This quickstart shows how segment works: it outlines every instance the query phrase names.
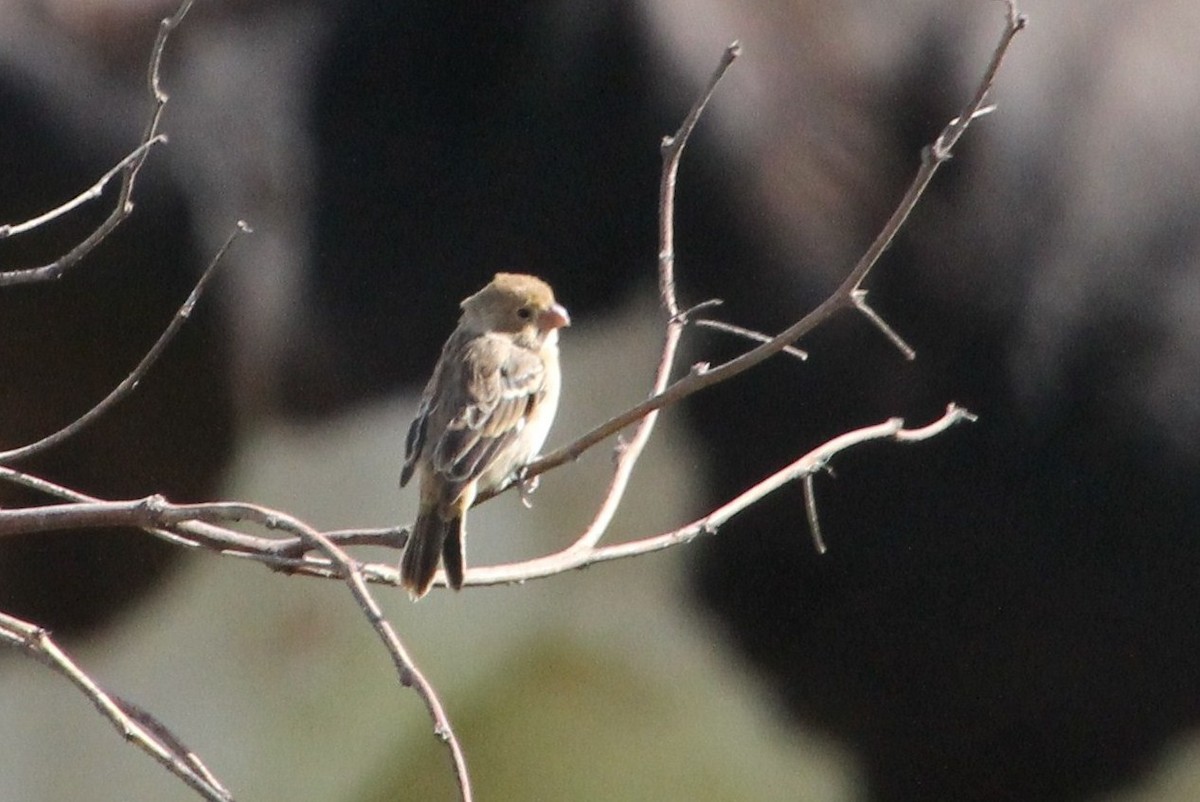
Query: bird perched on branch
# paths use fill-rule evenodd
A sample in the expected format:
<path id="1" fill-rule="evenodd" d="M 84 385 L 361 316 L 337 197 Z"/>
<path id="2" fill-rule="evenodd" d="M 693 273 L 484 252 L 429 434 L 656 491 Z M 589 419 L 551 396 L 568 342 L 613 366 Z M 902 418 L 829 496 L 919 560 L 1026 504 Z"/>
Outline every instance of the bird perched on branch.
<path id="1" fill-rule="evenodd" d="M 501 486 L 538 453 L 546 438 L 558 405 L 561 381 L 558 351 L 558 329 L 570 325 L 570 318 L 545 282 L 531 275 L 498 273 L 488 285 L 461 303 L 462 316 L 445 345 L 423 393 L 417 413 L 407 435 L 405 460 L 400 479 L 401 488 L 419 474 L 419 509 L 400 566 L 401 583 L 416 600 L 428 591 L 441 559 L 449 586 L 460 590 L 465 574 L 465 516 L 479 492 Z"/>

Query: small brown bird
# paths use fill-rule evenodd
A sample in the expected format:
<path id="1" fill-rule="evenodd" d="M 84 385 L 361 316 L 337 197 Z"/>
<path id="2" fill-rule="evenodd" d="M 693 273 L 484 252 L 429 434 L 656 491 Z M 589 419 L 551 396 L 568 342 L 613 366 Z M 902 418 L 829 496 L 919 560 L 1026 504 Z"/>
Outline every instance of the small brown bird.
<path id="1" fill-rule="evenodd" d="M 400 565 L 401 584 L 418 600 L 428 591 L 441 559 L 449 586 L 461 589 L 465 566 L 465 516 L 480 491 L 497 488 L 537 454 L 549 431 L 558 404 L 561 381 L 558 351 L 558 329 L 570 325 L 570 318 L 545 282 L 531 275 L 498 273 L 487 286 L 461 303 L 462 315 L 454 332 L 449 337 L 423 393 L 416 416 L 407 435 L 405 460 L 400 479 L 401 488 L 417 473 L 420 479 L 419 510 Z"/>

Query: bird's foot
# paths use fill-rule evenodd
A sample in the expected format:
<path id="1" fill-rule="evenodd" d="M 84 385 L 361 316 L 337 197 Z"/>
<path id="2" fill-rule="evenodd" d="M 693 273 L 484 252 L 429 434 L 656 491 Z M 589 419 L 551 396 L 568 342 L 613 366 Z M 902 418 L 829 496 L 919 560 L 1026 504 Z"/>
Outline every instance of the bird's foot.
<path id="1" fill-rule="evenodd" d="M 540 476 L 526 477 L 526 468 L 522 467 L 517 473 L 516 480 L 519 487 L 519 493 L 521 502 L 527 509 L 532 507 L 532 496 L 539 486 Z"/>

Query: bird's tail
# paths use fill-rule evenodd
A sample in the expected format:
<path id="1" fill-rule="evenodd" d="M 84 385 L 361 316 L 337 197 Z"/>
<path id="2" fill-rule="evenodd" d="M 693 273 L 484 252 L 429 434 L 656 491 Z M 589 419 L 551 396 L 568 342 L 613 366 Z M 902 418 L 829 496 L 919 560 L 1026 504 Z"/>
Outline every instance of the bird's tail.
<path id="1" fill-rule="evenodd" d="M 449 520 L 443 520 L 434 509 L 420 512 L 412 528 L 402 559 L 400 569 L 401 584 L 415 600 L 424 596 L 431 586 L 438 567 L 439 559 L 443 560 L 448 584 L 456 590 L 461 589 L 464 575 L 463 516 L 458 515 Z"/>

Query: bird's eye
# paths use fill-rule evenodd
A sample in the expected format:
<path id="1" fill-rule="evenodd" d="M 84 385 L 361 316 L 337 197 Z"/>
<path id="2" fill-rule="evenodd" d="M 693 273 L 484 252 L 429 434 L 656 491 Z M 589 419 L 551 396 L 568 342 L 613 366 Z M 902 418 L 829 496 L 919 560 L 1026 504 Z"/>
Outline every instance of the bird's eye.
<path id="1" fill-rule="evenodd" d="M 527 320 L 531 318 L 532 314 L 532 310 L 528 307 L 522 307 L 517 310 L 517 314 L 519 318 L 523 320 Z"/>

